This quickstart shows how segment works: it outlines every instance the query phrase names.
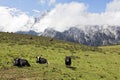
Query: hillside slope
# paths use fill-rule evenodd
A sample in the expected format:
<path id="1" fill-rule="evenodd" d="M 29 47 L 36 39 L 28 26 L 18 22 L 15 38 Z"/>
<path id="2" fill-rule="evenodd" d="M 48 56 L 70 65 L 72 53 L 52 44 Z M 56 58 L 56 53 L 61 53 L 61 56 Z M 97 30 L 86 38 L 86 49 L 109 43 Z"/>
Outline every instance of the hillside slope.
<path id="1" fill-rule="evenodd" d="M 101 80 L 99 79 L 106 80 L 119 80 L 120 78 L 120 68 L 120 51 L 118 47 L 120 47 L 120 46 L 114 47 L 114 49 L 113 49 L 110 47 L 99 47 L 101 48 L 94 47 L 90 47 L 69 42 L 52 39 L 49 38 L 26 35 L 15 34 L 11 33 L 4 33 L 0 32 L 0 80 Z M 25 67 L 21 68 L 15 67 L 13 65 L 13 59 L 18 57 L 23 58 L 24 58 L 28 60 L 31 65 L 31 67 Z M 41 56 L 46 58 L 49 62 L 48 66 L 47 64 L 42 65 L 36 63 L 35 58 L 37 56 Z M 64 60 L 65 56 L 71 56 L 72 58 L 72 66 L 69 68 L 66 67 L 64 63 Z"/>

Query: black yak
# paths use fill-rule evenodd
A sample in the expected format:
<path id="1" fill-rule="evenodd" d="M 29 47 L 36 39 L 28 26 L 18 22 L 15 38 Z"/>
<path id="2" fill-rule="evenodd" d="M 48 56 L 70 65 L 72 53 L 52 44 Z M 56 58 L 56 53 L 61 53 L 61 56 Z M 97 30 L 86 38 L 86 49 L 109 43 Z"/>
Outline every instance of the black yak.
<path id="1" fill-rule="evenodd" d="M 37 58 L 36 63 L 38 63 L 43 64 L 48 63 L 47 60 L 48 59 L 42 58 L 38 56 L 39 57 L 35 57 Z"/>
<path id="2" fill-rule="evenodd" d="M 12 65 L 20 67 L 26 66 L 30 66 L 30 65 L 26 59 L 23 59 L 17 58 L 15 59 L 14 60 L 14 64 Z"/>
<path id="3" fill-rule="evenodd" d="M 66 56 L 65 59 L 65 64 L 66 66 L 70 66 L 71 64 L 71 57 L 70 56 Z"/>

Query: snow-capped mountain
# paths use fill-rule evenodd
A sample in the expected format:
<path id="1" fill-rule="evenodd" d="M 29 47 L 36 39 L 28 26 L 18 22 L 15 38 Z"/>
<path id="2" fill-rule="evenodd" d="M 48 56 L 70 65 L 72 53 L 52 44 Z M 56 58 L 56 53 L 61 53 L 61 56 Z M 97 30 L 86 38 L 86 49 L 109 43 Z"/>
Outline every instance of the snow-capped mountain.
<path id="1" fill-rule="evenodd" d="M 55 38 L 63 40 L 65 40 L 78 43 L 92 46 L 108 45 L 112 44 L 116 44 L 120 43 L 120 27 L 118 26 L 112 26 L 104 25 L 106 26 L 101 26 L 95 25 L 97 26 L 84 26 L 84 28 L 80 28 L 72 27 L 70 29 L 66 30 L 63 32 L 56 31 L 53 29 L 47 29 L 42 33 L 42 37 L 43 36 L 54 38 Z"/>

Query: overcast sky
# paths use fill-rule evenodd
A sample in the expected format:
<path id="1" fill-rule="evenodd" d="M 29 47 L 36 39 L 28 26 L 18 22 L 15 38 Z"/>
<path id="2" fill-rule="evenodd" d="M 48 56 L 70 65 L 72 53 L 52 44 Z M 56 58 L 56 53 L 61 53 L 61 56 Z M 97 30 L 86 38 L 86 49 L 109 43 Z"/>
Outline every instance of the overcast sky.
<path id="1" fill-rule="evenodd" d="M 5 31 L 14 32 L 22 30 L 23 31 L 28 31 L 31 29 L 31 25 L 33 25 L 34 21 L 34 18 L 32 17 L 37 17 L 47 10 L 49 11 L 49 13 L 41 19 L 38 23 L 33 26 L 32 27 L 32 29 L 38 32 L 44 31 L 47 27 L 53 28 L 59 31 L 63 31 L 67 29 L 72 26 L 81 25 L 120 25 L 120 0 L 0 0 L 0 31 Z M 29 25 L 25 25 L 29 23 Z M 77 26 L 80 27 L 81 29 L 81 26 Z"/>

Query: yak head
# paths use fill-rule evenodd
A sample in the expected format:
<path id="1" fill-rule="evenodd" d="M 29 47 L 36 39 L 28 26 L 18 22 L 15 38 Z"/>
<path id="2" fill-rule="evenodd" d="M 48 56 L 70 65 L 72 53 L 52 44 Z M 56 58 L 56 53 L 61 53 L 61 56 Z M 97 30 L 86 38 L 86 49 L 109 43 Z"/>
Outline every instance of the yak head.
<path id="1" fill-rule="evenodd" d="M 14 61 L 14 66 L 19 66 L 20 64 L 20 58 L 15 58 Z"/>

